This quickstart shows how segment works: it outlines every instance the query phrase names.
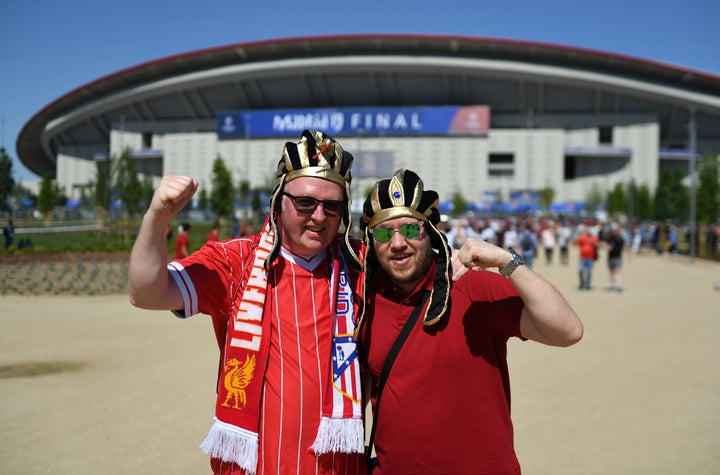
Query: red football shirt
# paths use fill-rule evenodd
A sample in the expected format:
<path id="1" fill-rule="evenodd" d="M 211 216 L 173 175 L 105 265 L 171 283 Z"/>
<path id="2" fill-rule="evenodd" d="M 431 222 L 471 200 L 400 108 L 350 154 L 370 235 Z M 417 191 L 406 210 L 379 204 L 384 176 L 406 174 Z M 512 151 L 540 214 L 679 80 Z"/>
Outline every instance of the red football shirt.
<path id="1" fill-rule="evenodd" d="M 473 271 L 466 274 L 452 286 L 448 312 L 438 323 L 426 327 L 418 321 L 398 354 L 382 393 L 375 436 L 375 446 L 379 464 L 373 474 L 423 474 L 520 475 L 520 470 L 513 444 L 513 428 L 510 416 L 510 386 L 506 342 L 511 337 L 520 337 L 519 324 L 523 303 L 507 278 L 490 271 Z M 361 333 L 362 348 L 366 351 L 365 362 L 373 377 L 373 406 L 375 401 L 378 380 L 391 346 L 420 298 L 423 288 L 432 287 L 435 270 L 434 265 L 426 278 L 410 296 L 395 287 L 380 270 L 372 283 L 375 294 L 368 304 L 368 314 Z"/>
<path id="2" fill-rule="evenodd" d="M 187 233 L 184 232 L 179 234 L 176 240 L 175 247 L 175 258 L 178 259 L 185 257 L 183 249 L 189 250 L 189 239 Z"/>
<path id="3" fill-rule="evenodd" d="M 283 251 L 268 274 L 267 298 L 263 318 L 271 318 L 270 350 L 260 413 L 258 474 L 298 473 L 303 474 L 366 474 L 363 454 L 327 454 L 316 457 L 310 450 L 320 423 L 323 393 L 330 370 L 333 317 L 330 310 L 329 259 L 321 254 L 309 262 Z M 242 295 L 240 284 L 246 269 L 245 263 L 250 255 L 252 237 L 210 243 L 188 258 L 181 261 L 183 268 L 180 272 L 185 302 L 184 317 L 198 312 L 211 314 L 219 342 L 223 342 L 228 315 L 234 315 Z M 212 460 L 214 473 L 243 474 L 242 470 L 232 464 Z M 227 290 L 231 288 L 240 289 L 232 295 Z"/>

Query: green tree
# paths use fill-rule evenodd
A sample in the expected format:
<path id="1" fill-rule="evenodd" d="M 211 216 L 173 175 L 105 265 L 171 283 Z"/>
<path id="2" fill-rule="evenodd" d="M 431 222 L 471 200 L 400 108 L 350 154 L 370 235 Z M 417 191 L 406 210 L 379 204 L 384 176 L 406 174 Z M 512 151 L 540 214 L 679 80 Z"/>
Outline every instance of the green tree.
<path id="1" fill-rule="evenodd" d="M 539 205 L 544 208 L 549 208 L 551 204 L 552 204 L 554 200 L 556 195 L 556 191 L 551 186 L 547 186 L 538 191 L 540 192 L 538 194 Z"/>
<path id="2" fill-rule="evenodd" d="M 212 190 L 210 194 L 210 204 L 211 210 L 219 216 L 224 217 L 230 214 L 233 209 L 235 192 L 231 173 L 225 164 L 222 158 L 218 155 L 213 163 L 212 176 Z"/>
<path id="3" fill-rule="evenodd" d="M 154 187 L 153 180 L 152 176 L 148 174 L 144 174 L 142 177 L 141 189 L 142 187 L 141 195 L 141 199 L 145 206 L 148 207 L 152 199 L 154 192 Z"/>
<path id="4" fill-rule="evenodd" d="M 68 197 L 63 189 L 56 180 L 52 180 L 52 198 L 54 206 L 63 206 L 67 205 Z"/>
<path id="5" fill-rule="evenodd" d="M 246 180 L 240 180 L 238 187 L 238 191 L 239 199 L 245 212 L 250 212 L 252 204 L 250 201 L 251 199 L 251 189 L 250 182 Z"/>
<path id="6" fill-rule="evenodd" d="M 12 162 L 4 147 L 0 147 L 0 211 L 10 211 L 9 200 L 15 186 L 15 182 L 12 176 Z"/>
<path id="7" fill-rule="evenodd" d="M 628 200 L 624 185 L 621 183 L 617 183 L 612 190 L 608 193 L 607 200 L 607 210 L 611 215 L 628 214 Z"/>
<path id="8" fill-rule="evenodd" d="M 696 197 L 696 202 L 697 218 L 699 222 L 710 223 L 717 221 L 720 213 L 720 164 L 716 156 L 709 155 L 705 155 L 701 160 L 698 167 L 698 185 Z"/>
<path id="9" fill-rule="evenodd" d="M 38 211 L 44 215 L 48 214 L 52 210 L 55 200 L 53 182 L 50 172 L 46 172 L 43 176 L 40 184 L 38 196 L 37 207 Z"/>
<path id="10" fill-rule="evenodd" d="M 198 193 L 198 209 L 204 211 L 208 211 L 209 201 L 207 190 L 206 188 L 201 188 L 199 192 Z"/>
<path id="11" fill-rule="evenodd" d="M 117 197 L 122 201 L 127 211 L 131 213 L 136 213 L 141 211 L 142 191 L 142 187 L 134 159 L 131 157 L 129 149 L 126 148 L 116 160 L 116 166 L 117 170 L 114 182 L 117 193 Z"/>
<path id="12" fill-rule="evenodd" d="M 586 195 L 585 202 L 586 200 L 586 204 L 585 208 L 588 213 L 595 213 L 599 209 L 603 202 L 603 194 L 598 184 L 597 183 L 593 183 Z"/>
<path id="13" fill-rule="evenodd" d="M 639 219 L 650 219 L 654 217 L 653 204 L 653 198 L 647 183 L 644 183 L 639 186 L 635 187 L 635 191 L 633 197 L 633 216 Z"/>
<path id="14" fill-rule="evenodd" d="M 253 212 L 255 216 L 260 216 L 263 212 L 261 193 L 262 189 L 257 188 L 252 191 L 251 207 Z M 249 217 L 254 218 L 254 216 Z"/>
<path id="15" fill-rule="evenodd" d="M 453 204 L 453 214 L 456 216 L 460 216 L 466 213 L 468 206 L 468 202 L 459 190 L 456 190 L 453 194 L 451 200 Z"/>
<path id="16" fill-rule="evenodd" d="M 655 200 L 655 218 L 662 220 L 678 219 L 682 221 L 688 219 L 689 211 L 689 190 L 682 184 L 683 174 L 681 170 L 665 171 L 661 176 L 656 191 Z"/>

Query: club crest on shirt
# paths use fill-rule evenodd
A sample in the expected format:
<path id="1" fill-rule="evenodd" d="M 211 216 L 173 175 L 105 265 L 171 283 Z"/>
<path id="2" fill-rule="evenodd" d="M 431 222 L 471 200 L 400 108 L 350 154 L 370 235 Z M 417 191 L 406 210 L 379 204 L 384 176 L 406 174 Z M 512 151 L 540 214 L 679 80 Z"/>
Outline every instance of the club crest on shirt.
<path id="1" fill-rule="evenodd" d="M 256 365 L 256 359 L 255 355 L 248 355 L 243 363 L 234 357 L 225 364 L 224 386 L 227 391 L 227 395 L 222 406 L 238 409 L 242 409 L 247 403 L 247 397 L 245 389 L 253 379 Z M 228 404 L 233 399 L 233 405 Z"/>

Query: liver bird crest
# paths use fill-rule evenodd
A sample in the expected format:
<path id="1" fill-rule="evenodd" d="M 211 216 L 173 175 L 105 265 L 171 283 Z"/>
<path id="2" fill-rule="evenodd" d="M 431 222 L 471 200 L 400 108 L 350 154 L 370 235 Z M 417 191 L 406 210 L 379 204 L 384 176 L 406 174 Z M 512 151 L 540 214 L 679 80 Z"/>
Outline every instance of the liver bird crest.
<path id="1" fill-rule="evenodd" d="M 245 389 L 253 379 L 256 362 L 255 355 L 248 355 L 242 364 L 238 359 L 234 358 L 228 361 L 225 366 L 226 373 L 224 379 L 224 386 L 227 391 L 227 396 L 221 406 L 231 407 L 228 403 L 232 397 L 234 400 L 233 408 L 237 409 L 241 409 L 240 404 L 244 407 L 247 403 L 247 398 Z"/>

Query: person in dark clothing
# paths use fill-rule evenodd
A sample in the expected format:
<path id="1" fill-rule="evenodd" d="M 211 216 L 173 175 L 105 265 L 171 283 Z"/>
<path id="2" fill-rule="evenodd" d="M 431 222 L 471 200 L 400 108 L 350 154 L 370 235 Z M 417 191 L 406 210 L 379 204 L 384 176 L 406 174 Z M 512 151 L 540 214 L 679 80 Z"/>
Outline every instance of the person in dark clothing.
<path id="1" fill-rule="evenodd" d="M 613 224 L 609 235 L 606 240 L 610 281 L 609 291 L 622 292 L 622 268 L 623 260 L 622 258 L 624 249 L 629 246 L 622 234 L 622 230 L 617 224 Z"/>
<path id="2" fill-rule="evenodd" d="M 4 228 L 3 231 L 5 242 L 5 249 L 8 249 L 12 245 L 15 231 L 14 228 L 13 220 L 9 218 L 8 223 Z"/>

